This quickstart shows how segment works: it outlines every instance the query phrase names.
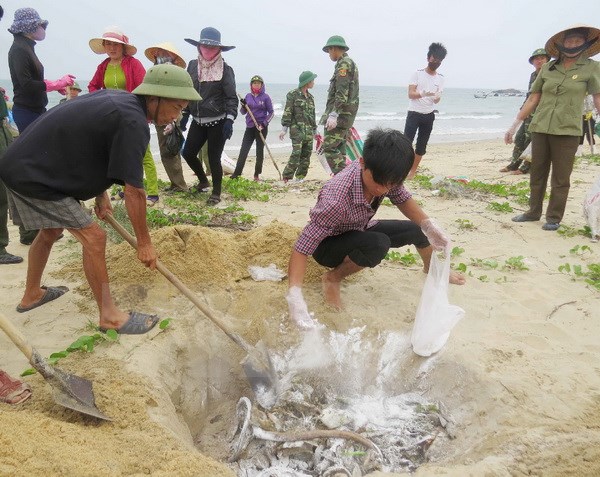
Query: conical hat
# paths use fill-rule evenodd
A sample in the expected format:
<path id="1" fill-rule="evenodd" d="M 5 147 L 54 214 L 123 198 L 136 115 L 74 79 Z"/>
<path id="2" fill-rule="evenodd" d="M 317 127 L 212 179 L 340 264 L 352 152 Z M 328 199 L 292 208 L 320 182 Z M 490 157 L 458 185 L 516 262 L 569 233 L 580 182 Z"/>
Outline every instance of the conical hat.
<path id="1" fill-rule="evenodd" d="M 177 48 L 170 42 L 164 42 L 150 47 L 145 50 L 145 56 L 153 63 L 155 62 L 156 54 L 159 49 L 167 51 L 171 53 L 175 56 L 175 60 L 174 64 L 183 68 L 186 68 L 186 63 Z"/>
<path id="2" fill-rule="evenodd" d="M 600 29 L 583 24 L 575 24 L 553 35 L 546 43 L 545 48 L 548 54 L 554 58 L 559 58 L 560 53 L 556 45 L 562 45 L 566 32 L 575 29 L 587 29 L 588 31 L 586 41 L 595 40 L 582 54 L 585 57 L 592 57 L 600 52 Z"/>

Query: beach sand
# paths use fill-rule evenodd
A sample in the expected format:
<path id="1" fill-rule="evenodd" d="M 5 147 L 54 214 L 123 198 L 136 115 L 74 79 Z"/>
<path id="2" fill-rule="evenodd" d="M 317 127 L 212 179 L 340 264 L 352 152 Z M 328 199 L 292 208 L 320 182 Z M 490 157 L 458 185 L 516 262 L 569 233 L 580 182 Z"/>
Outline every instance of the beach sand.
<path id="1" fill-rule="evenodd" d="M 409 182 L 415 197 L 452 237 L 453 245 L 465 250 L 451 262 L 467 264 L 467 284 L 450 288 L 450 302 L 464 308 L 466 315 L 453 330 L 445 347 L 431 358 L 420 358 L 410 352 L 410 333 L 425 277 L 420 265 L 405 266 L 389 261 L 361 273 L 341 287 L 345 310 L 338 313 L 323 305 L 319 280 L 322 269 L 312 262 L 304 292 L 310 308 L 329 331 L 341 335 L 363 327 L 362 340 L 376 343 L 391 332 L 402 337 L 389 360 L 385 385 L 390 393 L 417 392 L 442 405 L 449 424 L 428 449 L 429 462 L 419 468 L 415 476 L 600 475 L 600 292 L 571 274 L 558 272 L 561 264 L 583 265 L 600 262 L 600 247 L 581 235 L 571 237 L 541 230 L 541 222 L 515 224 L 509 219 L 526 208 L 509 199 L 514 213 L 490 211 L 488 203 L 508 200 L 476 193 L 447 197 Z M 236 475 L 226 463 L 229 456 L 227 435 L 235 416 L 235 404 L 241 395 L 253 397 L 238 363 L 244 354 L 158 274 L 144 270 L 126 244 L 110 244 L 107 258 L 114 295 L 123 308 L 155 312 L 173 321 L 165 331 L 157 329 L 144 336 L 122 336 L 118 343 L 101 344 L 91 353 L 74 353 L 59 362 L 59 367 L 93 381 L 98 407 L 114 420 L 100 423 L 54 405 L 49 389 L 39 375 L 24 378 L 33 388 L 33 398 L 19 406 L 0 405 L 0 475 L 174 475 L 207 476 Z M 302 334 L 287 321 L 286 282 L 253 282 L 245 267 L 274 263 L 284 271 L 292 242 L 307 219 L 325 175 L 314 156 L 306 182 L 282 187 L 266 202 L 251 201 L 240 203 L 246 211 L 257 216 L 257 228 L 247 233 L 188 227 L 157 231 L 152 234 L 162 258 L 206 303 L 252 344 L 262 338 L 276 356 L 302 341 Z M 90 333 L 88 322 L 97 322 L 95 305 L 81 271 L 79 245 L 66 234 L 52 253 L 43 283 L 68 285 L 72 291 L 54 302 L 22 315 L 14 310 L 24 287 L 26 263 L 2 267 L 1 293 L 4 312 L 44 356 L 64 349 L 79 336 Z M 497 141 L 431 145 L 422 163 L 424 172 L 435 177 L 458 176 L 483 182 L 513 184 L 528 178 L 498 173 L 507 162 L 512 148 Z M 581 204 L 600 167 L 581 162 L 575 168 L 564 224 L 577 230 L 584 226 Z M 30 366 L 8 339 L 0 335 L 0 365 L 14 376 Z M 17 227 L 10 226 L 10 252 L 26 256 L 27 248 L 19 244 Z M 397 209 L 382 206 L 378 218 L 398 218 Z M 267 155 L 264 178 L 274 180 L 277 175 Z M 510 257 L 529 269 L 502 269 Z M 254 166 L 251 156 L 244 171 L 249 178 Z M 282 170 L 287 156 L 276 157 Z M 373 378 L 378 369 L 365 372 Z M 232 203 L 224 196 L 223 207 Z"/>

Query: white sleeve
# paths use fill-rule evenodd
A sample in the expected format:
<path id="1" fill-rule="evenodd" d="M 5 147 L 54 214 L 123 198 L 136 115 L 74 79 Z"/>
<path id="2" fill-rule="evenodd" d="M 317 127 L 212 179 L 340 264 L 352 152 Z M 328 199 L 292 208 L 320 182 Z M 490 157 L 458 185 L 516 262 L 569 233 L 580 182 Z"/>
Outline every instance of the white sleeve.
<path id="1" fill-rule="evenodd" d="M 418 76 L 416 70 L 411 76 L 409 80 L 409 85 L 418 85 Z"/>

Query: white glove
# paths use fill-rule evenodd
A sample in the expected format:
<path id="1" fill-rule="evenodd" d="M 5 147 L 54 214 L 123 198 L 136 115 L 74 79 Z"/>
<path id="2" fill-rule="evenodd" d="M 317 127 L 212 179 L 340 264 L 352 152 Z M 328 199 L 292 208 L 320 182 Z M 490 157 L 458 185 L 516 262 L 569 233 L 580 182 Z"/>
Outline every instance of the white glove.
<path id="1" fill-rule="evenodd" d="M 505 144 L 511 144 L 513 141 L 513 137 L 523 121 L 516 118 L 512 125 L 511 126 L 507 131 L 505 134 Z"/>
<path id="2" fill-rule="evenodd" d="M 433 98 L 435 102 L 436 101 L 439 101 L 441 98 L 441 91 L 440 93 L 439 91 L 435 93 Z"/>
<path id="3" fill-rule="evenodd" d="M 439 251 L 445 249 L 449 244 L 449 240 L 444 232 L 433 220 L 428 218 L 421 223 L 421 228 L 423 232 L 427 238 L 434 249 Z"/>
<path id="4" fill-rule="evenodd" d="M 325 129 L 329 131 L 335 129 L 337 126 L 337 117 L 338 117 L 336 113 L 330 113 L 328 116 L 325 126 Z"/>
<path id="5" fill-rule="evenodd" d="M 174 128 L 174 124 L 173 123 L 169 123 L 169 124 L 165 126 L 164 133 L 165 135 L 169 135 L 173 132 Z"/>
<path id="6" fill-rule="evenodd" d="M 307 330 L 315 329 L 317 326 L 317 322 L 308 311 L 307 305 L 303 297 L 301 288 L 297 286 L 292 286 L 289 290 L 286 299 L 288 303 L 289 313 L 290 317 L 300 329 Z"/>

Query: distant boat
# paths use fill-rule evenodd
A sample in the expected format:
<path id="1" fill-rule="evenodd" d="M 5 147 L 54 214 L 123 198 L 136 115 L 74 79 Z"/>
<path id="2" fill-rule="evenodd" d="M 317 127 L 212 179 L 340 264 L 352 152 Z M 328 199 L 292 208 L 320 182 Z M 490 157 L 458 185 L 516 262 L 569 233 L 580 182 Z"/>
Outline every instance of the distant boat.
<path id="1" fill-rule="evenodd" d="M 526 96 L 526 92 L 521 91 L 514 89 L 504 89 L 502 90 L 495 90 L 490 92 L 478 91 L 475 92 L 474 95 L 475 98 L 479 98 L 481 99 L 489 97 L 521 97 Z"/>
<path id="2" fill-rule="evenodd" d="M 490 94 L 482 91 L 478 91 L 474 93 L 474 97 L 477 98 L 485 98 Z"/>

